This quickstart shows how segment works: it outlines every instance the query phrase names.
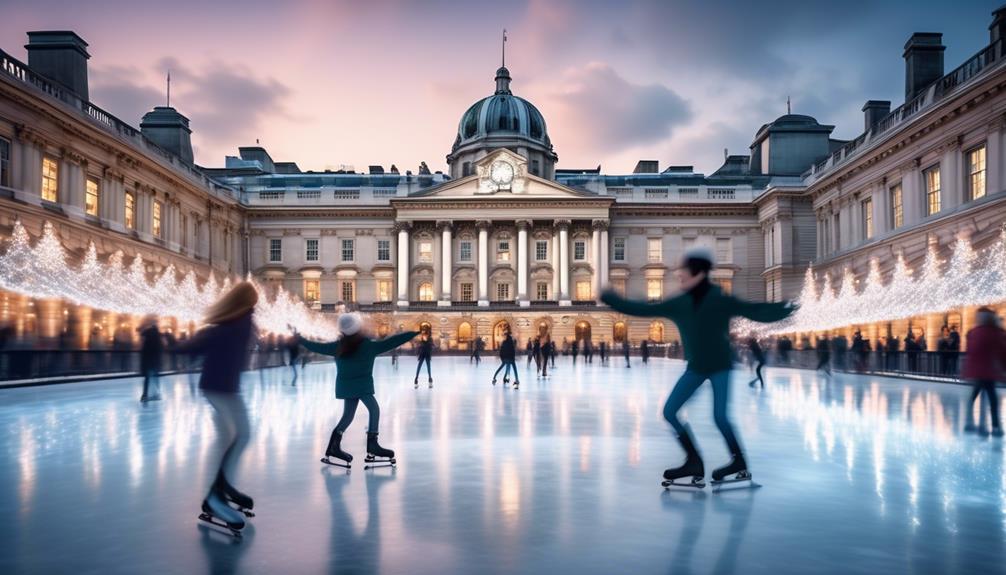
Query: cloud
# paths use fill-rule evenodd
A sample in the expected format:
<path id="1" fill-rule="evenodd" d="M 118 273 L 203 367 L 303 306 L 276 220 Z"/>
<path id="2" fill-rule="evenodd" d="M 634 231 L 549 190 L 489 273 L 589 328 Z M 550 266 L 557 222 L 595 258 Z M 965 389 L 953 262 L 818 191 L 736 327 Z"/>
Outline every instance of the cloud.
<path id="1" fill-rule="evenodd" d="M 100 107 L 129 124 L 138 127 L 142 116 L 156 105 L 164 104 L 165 93 L 154 88 L 141 80 L 145 77 L 142 71 L 135 68 L 115 66 L 100 68 L 92 68 L 90 72 L 90 99 Z"/>
<path id="2" fill-rule="evenodd" d="M 692 117 L 691 105 L 675 92 L 661 84 L 636 84 L 624 79 L 608 64 L 593 62 L 581 68 L 568 70 L 560 79 L 561 86 L 545 99 L 551 136 L 558 149 L 561 145 L 572 151 L 587 150 L 597 153 L 621 151 L 624 147 L 651 144 L 668 139 L 677 127 L 688 123 Z"/>

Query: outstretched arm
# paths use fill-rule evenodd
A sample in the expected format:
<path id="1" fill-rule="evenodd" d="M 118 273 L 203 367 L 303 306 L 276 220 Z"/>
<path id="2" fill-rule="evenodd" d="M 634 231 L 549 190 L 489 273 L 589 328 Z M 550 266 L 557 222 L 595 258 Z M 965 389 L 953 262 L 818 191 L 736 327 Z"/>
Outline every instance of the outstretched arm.
<path id="1" fill-rule="evenodd" d="M 729 297 L 731 311 L 731 315 L 744 317 L 757 322 L 768 323 L 782 320 L 789 316 L 799 308 L 790 302 L 774 302 L 766 303 L 745 301 L 734 297 Z"/>
<path id="2" fill-rule="evenodd" d="M 377 353 L 378 354 L 386 352 L 396 348 L 406 343 L 416 337 L 420 333 L 417 331 L 408 331 L 373 342 Z"/>
<path id="3" fill-rule="evenodd" d="M 606 290 L 601 297 L 601 301 L 616 311 L 627 315 L 648 317 L 659 316 L 674 320 L 674 311 L 673 298 L 671 299 L 653 303 L 629 300 L 622 297 L 612 290 Z"/>
<path id="4" fill-rule="evenodd" d="M 337 355 L 340 344 L 338 340 L 331 342 L 316 342 L 308 340 L 299 335 L 296 335 L 298 343 L 310 351 L 324 355 L 333 356 Z"/>

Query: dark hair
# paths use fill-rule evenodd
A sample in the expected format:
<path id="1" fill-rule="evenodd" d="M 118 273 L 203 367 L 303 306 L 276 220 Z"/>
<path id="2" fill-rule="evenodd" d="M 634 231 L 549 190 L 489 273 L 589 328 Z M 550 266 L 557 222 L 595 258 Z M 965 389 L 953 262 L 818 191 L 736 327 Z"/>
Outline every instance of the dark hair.
<path id="1" fill-rule="evenodd" d="M 709 260 L 702 258 L 689 257 L 684 262 L 682 266 L 688 268 L 692 276 L 697 275 L 702 272 L 708 273 L 712 269 L 713 265 Z"/>
<path id="2" fill-rule="evenodd" d="M 355 354 L 364 338 L 360 332 L 348 335 L 343 335 L 339 340 L 340 345 L 338 349 L 338 353 L 336 357 L 341 358 L 348 358 Z"/>

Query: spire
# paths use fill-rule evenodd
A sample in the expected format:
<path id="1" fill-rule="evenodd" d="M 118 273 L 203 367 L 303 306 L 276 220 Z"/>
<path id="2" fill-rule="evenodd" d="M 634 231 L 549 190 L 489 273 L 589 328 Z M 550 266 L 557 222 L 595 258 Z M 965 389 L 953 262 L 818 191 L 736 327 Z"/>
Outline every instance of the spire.
<path id="1" fill-rule="evenodd" d="M 790 96 L 787 96 L 787 102 L 786 100 L 787 106 L 787 113 L 788 115 L 792 113 L 791 110 L 791 101 Z"/>
<path id="2" fill-rule="evenodd" d="M 168 70 L 167 73 L 167 88 L 166 107 L 170 107 L 170 70 Z"/>
<path id="3" fill-rule="evenodd" d="M 507 39 L 506 34 L 506 30 L 504 27 L 502 37 L 502 46 L 501 50 L 502 54 L 502 60 L 501 67 L 505 69 L 505 46 Z"/>

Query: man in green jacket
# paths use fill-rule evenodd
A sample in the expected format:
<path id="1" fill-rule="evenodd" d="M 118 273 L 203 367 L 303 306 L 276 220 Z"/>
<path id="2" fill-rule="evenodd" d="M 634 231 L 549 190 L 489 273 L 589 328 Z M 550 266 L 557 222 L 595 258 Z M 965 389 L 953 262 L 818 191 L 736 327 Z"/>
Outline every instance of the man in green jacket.
<path id="1" fill-rule="evenodd" d="M 650 303 L 629 301 L 608 290 L 600 299 L 613 309 L 627 315 L 666 318 L 676 323 L 681 336 L 687 368 L 673 389 L 664 407 L 664 416 L 674 429 L 687 456 L 684 465 L 664 471 L 665 486 L 673 484 L 675 479 L 692 476 L 692 486 L 704 488 L 704 465 L 689 428 L 677 419 L 677 412 L 707 378 L 712 383 L 714 398 L 714 419 L 728 446 L 733 460 L 727 465 L 713 471 L 712 480 L 717 483 L 732 475 L 735 480 L 751 479 L 739 442 L 727 416 L 728 388 L 732 359 L 729 338 L 730 319 L 739 315 L 761 323 L 782 320 L 796 309 L 789 303 L 757 303 L 747 302 L 726 294 L 708 279 L 715 258 L 710 250 L 700 247 L 685 252 L 681 265 L 674 271 L 683 294 L 660 302 Z"/>

